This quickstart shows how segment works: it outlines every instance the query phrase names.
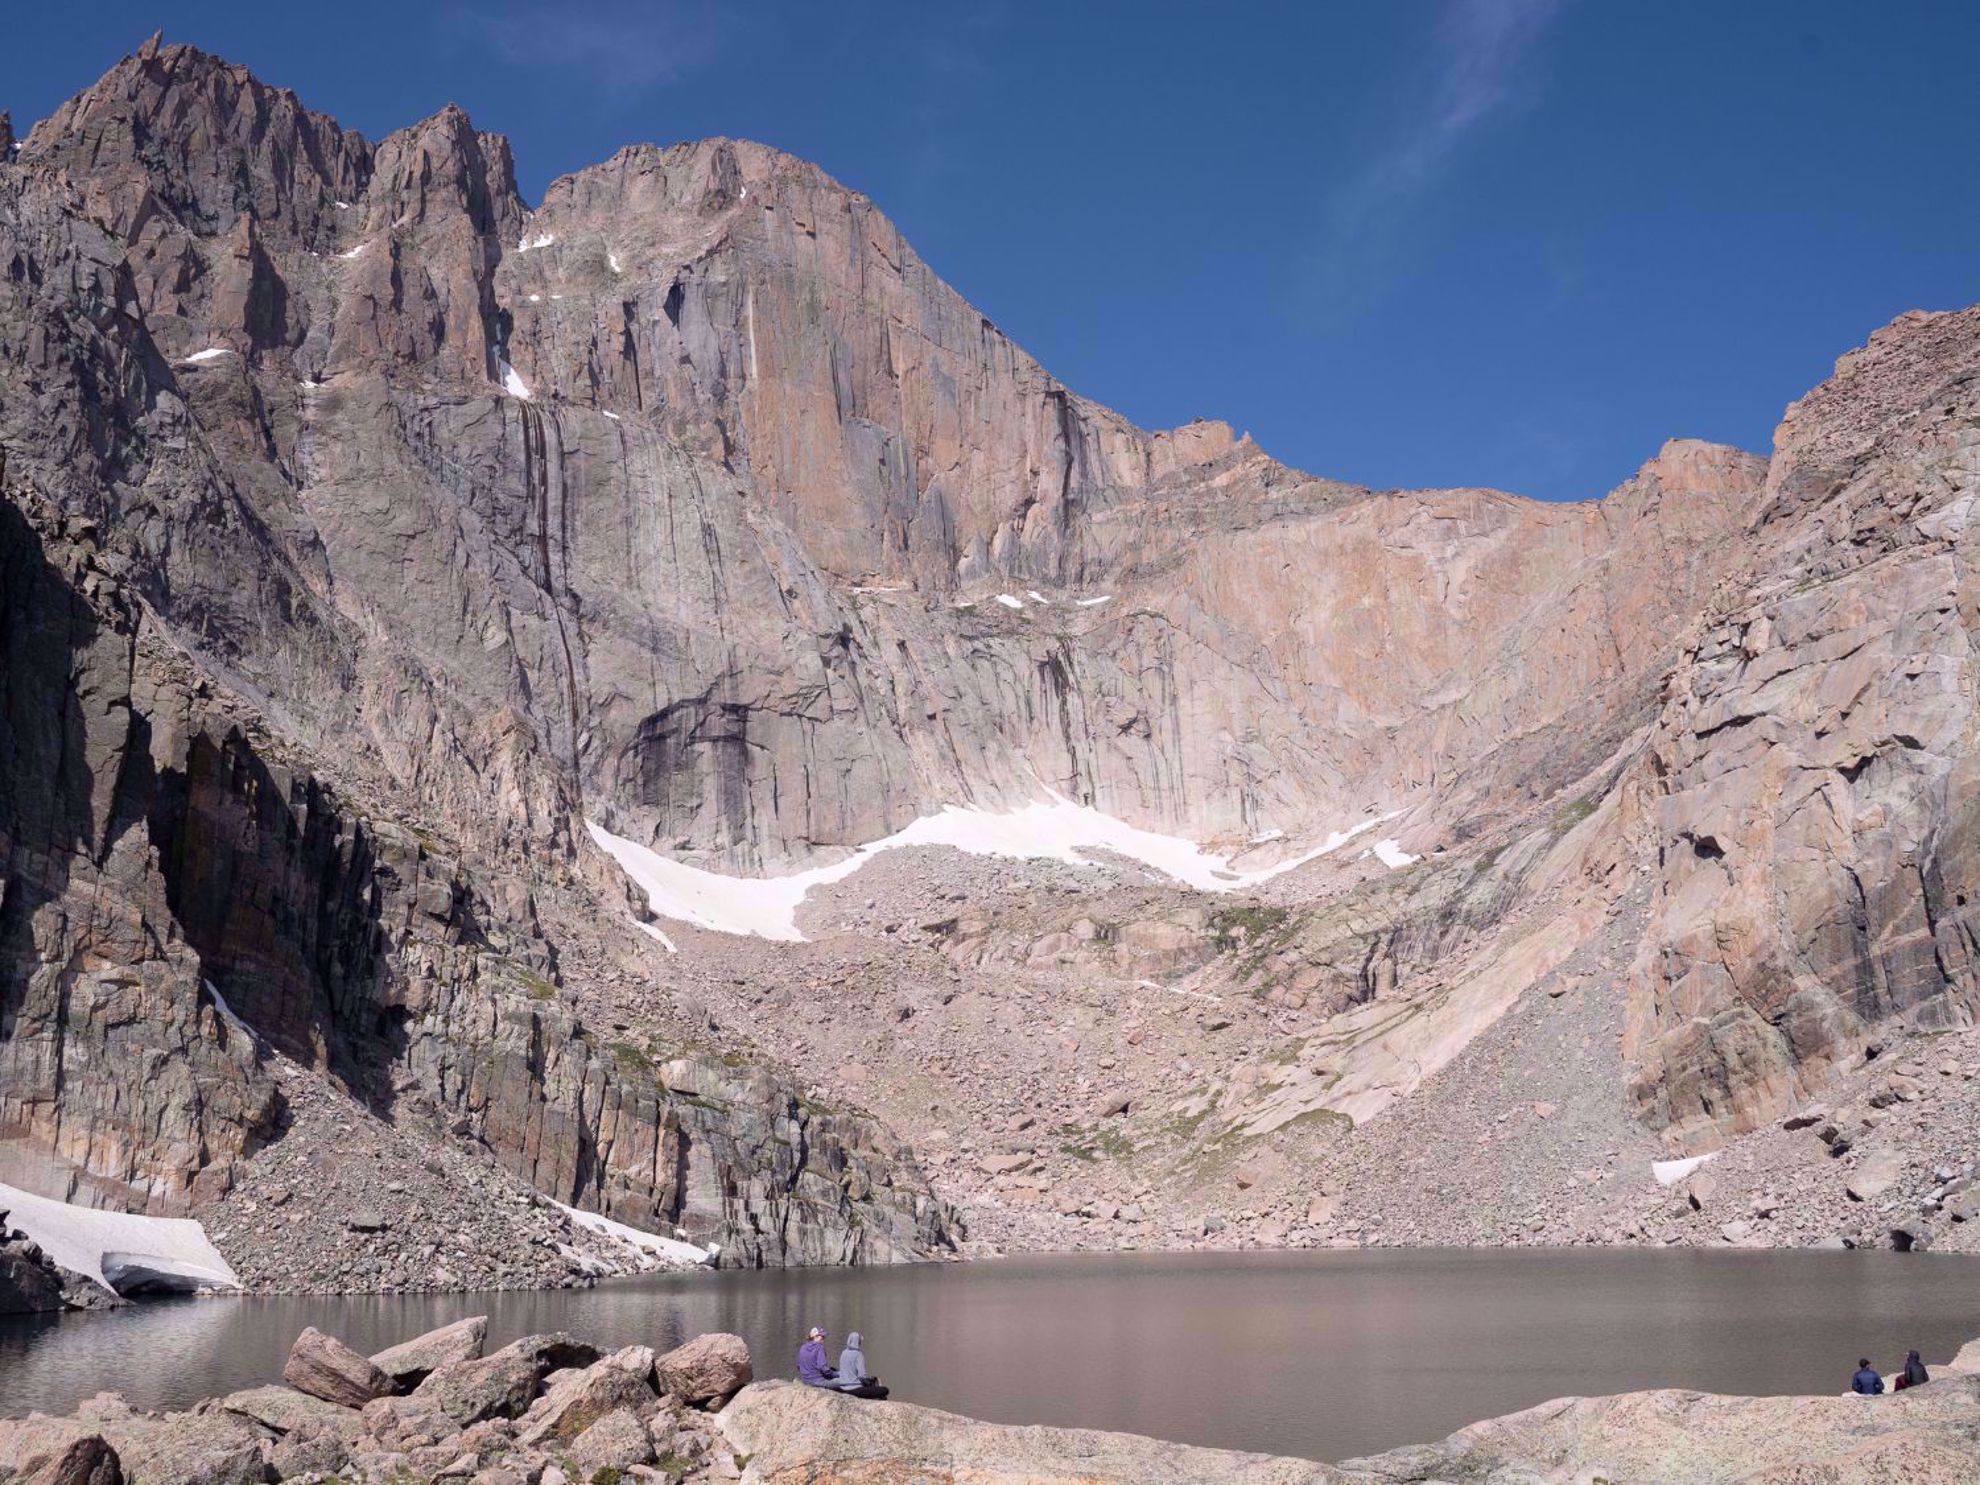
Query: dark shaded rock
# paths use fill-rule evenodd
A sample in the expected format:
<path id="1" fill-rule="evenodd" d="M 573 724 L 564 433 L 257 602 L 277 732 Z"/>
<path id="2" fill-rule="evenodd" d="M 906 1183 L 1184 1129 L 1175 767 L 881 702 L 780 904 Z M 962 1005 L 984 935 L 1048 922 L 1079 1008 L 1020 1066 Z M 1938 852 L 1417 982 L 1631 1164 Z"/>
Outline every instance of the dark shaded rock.
<path id="1" fill-rule="evenodd" d="M 123 1474 L 118 1454 L 101 1435 L 89 1435 L 75 1440 L 36 1470 L 22 1478 L 22 1485 L 123 1485 Z"/>

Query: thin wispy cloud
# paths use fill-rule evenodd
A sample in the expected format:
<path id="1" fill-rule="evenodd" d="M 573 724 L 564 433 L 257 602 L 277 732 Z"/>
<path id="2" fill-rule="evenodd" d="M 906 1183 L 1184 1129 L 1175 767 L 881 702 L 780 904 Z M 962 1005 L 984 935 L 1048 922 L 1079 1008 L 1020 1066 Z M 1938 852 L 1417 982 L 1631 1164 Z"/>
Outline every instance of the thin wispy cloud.
<path id="1" fill-rule="evenodd" d="M 648 0 L 644 3 L 558 4 L 537 0 L 495 0 L 491 3 L 454 5 L 447 14 L 458 34 L 487 46 L 509 65 L 556 69 L 582 76 L 589 85 L 613 95 L 637 95 L 714 61 L 722 40 L 722 13 L 712 0 Z"/>
<path id="2" fill-rule="evenodd" d="M 1419 100 L 1393 138 L 1336 190 L 1325 205 L 1321 241 L 1315 255 L 1316 277 L 1337 290 L 1351 289 L 1387 258 L 1390 240 L 1411 207 L 1435 186 L 1452 166 L 1466 140 L 1521 97 L 1522 64 L 1569 0 L 1445 0 L 1430 37 L 1425 67 L 1411 90 Z"/>

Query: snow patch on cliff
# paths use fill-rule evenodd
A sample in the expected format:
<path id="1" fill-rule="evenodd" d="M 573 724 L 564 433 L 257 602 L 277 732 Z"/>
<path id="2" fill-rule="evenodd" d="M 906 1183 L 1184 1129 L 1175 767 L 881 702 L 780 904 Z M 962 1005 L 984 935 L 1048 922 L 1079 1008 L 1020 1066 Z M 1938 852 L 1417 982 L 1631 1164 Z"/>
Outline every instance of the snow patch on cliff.
<path id="1" fill-rule="evenodd" d="M 182 359 L 178 364 L 183 365 L 203 364 L 226 358 L 235 354 L 227 347 L 209 347 L 194 353 Z"/>
<path id="2" fill-rule="evenodd" d="M 141 1289 L 166 1289 L 180 1292 L 241 1288 L 235 1272 L 208 1239 L 201 1223 L 188 1219 L 155 1217 L 86 1208 L 46 1198 L 0 1183 L 0 1209 L 9 1213 L 9 1225 L 28 1234 L 59 1265 L 88 1277 L 119 1294 Z"/>
<path id="3" fill-rule="evenodd" d="M 795 921 L 798 910 L 812 888 L 845 879 L 882 851 L 916 845 L 946 846 L 976 855 L 1055 860 L 1074 865 L 1093 865 L 1094 852 L 1108 852 L 1135 860 L 1197 890 L 1219 892 L 1256 886 L 1328 853 L 1389 817 L 1372 817 L 1272 866 L 1254 871 L 1235 871 L 1224 856 L 1204 852 L 1195 842 L 1142 829 L 1054 794 L 1047 799 L 1004 814 L 955 805 L 916 820 L 898 833 L 862 847 L 843 860 L 782 877 L 742 879 L 689 866 L 588 822 L 593 840 L 614 857 L 646 895 L 655 914 L 715 931 L 789 942 L 805 941 Z"/>
<path id="4" fill-rule="evenodd" d="M 504 389 L 511 395 L 522 400 L 533 400 L 533 394 L 528 386 L 507 361 L 503 360 L 499 364 Z"/>
<path id="5" fill-rule="evenodd" d="M 705 1266 L 713 1263 L 720 1251 L 719 1245 L 709 1245 L 706 1249 L 681 1239 L 660 1236 L 602 1216 L 559 1203 L 553 1203 L 577 1225 L 595 1234 L 623 1244 L 639 1258 L 657 1260 L 669 1267 Z M 662 1264 L 649 1261 L 634 1265 L 643 1268 L 657 1267 Z"/>
<path id="6" fill-rule="evenodd" d="M 1662 1161 L 1652 1161 L 1651 1173 L 1659 1186 L 1670 1186 L 1685 1178 L 1714 1158 L 1719 1152 L 1715 1151 L 1699 1156 Z"/>
<path id="7" fill-rule="evenodd" d="M 995 601 L 1008 608 L 1015 610 L 1021 610 L 1024 606 L 1023 600 L 1011 594 L 997 594 Z"/>
<path id="8" fill-rule="evenodd" d="M 1402 850 L 1398 841 L 1394 839 L 1385 839 L 1376 842 L 1372 848 L 1373 852 L 1382 863 L 1392 869 L 1399 869 L 1414 863 L 1420 858 Z"/>
<path id="9" fill-rule="evenodd" d="M 554 234 L 545 234 L 533 237 L 526 237 L 518 244 L 517 253 L 525 253 L 551 245 L 555 240 Z"/>

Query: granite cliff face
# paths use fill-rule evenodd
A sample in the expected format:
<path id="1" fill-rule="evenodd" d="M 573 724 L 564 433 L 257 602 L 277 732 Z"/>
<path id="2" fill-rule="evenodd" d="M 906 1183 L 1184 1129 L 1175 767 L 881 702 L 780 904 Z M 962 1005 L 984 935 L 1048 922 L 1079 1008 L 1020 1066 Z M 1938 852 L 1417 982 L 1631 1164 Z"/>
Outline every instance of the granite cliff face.
<path id="1" fill-rule="evenodd" d="M 841 1054 L 751 1020 L 786 961 L 753 960 L 729 976 L 675 962 L 633 928 L 624 879 L 586 836 L 587 817 L 670 856 L 731 871 L 774 871 L 872 841 L 943 805 L 1019 806 L 1047 791 L 1261 865 L 1380 816 L 1406 873 L 1328 862 L 1282 880 L 1270 935 L 1194 920 L 1045 926 L 1030 950 L 928 921 L 971 974 L 1181 968 L 1256 1006 L 1262 1036 L 1179 1119 L 1252 1140 L 1321 1114 L 1367 1121 L 1417 1093 L 1535 986 L 1573 980 L 1614 1003 L 1631 1115 L 1675 1149 L 1717 1144 L 1807 1098 L 1881 1033 L 1970 1023 L 1967 515 L 1974 475 L 1973 315 L 1901 321 L 1789 414 L 1772 459 L 1676 440 L 1605 500 L 1550 506 L 1487 491 L 1376 492 L 1299 475 L 1218 423 L 1151 434 L 1065 389 L 933 274 L 870 202 L 788 155 L 731 140 L 629 149 L 523 202 L 508 145 L 451 108 L 373 144 L 213 56 L 153 41 L 0 155 L 0 411 L 6 552 L 0 1177 L 93 1202 L 175 1209 L 222 1199 L 287 1119 L 270 1058 L 330 1080 L 374 1120 L 418 1112 L 558 1201 L 718 1240 L 749 1261 L 849 1261 L 943 1252 L 960 1228 L 896 1136 L 821 1094 Z M 878 1046 L 891 1034 L 887 984 L 925 971 L 908 955 L 870 984 L 841 1029 Z M 927 1110 L 920 1069 L 861 1095 L 903 1129 Z"/>
<path id="2" fill-rule="evenodd" d="M 1980 313 L 1906 316 L 1838 363 L 1836 377 L 1790 408 L 1778 434 L 1765 492 L 1747 521 L 1745 565 L 1687 645 L 1650 739 L 1644 787 L 1656 867 L 1652 922 L 1632 970 L 1630 1043 L 1641 1068 L 1633 1092 L 1647 1116 L 1683 1134 L 1740 1134 L 1819 1091 L 1828 1069 L 1860 1053 L 1887 1022 L 1934 1029 L 1971 1025 L 1980 1006 L 1976 962 L 1976 781 L 1974 507 L 1980 492 Z"/>

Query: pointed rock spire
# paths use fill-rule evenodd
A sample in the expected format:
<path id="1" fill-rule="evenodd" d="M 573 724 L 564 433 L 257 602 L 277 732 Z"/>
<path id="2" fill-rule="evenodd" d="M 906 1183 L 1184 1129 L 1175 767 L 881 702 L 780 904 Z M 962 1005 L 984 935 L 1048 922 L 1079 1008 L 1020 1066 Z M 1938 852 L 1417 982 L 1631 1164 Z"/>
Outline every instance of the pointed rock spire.
<path id="1" fill-rule="evenodd" d="M 157 56 L 163 42 L 163 33 L 162 28 L 154 31 L 137 53 L 137 59 L 141 62 L 149 62 Z"/>
<path id="2" fill-rule="evenodd" d="M 11 151 L 15 142 L 15 138 L 10 111 L 0 109 L 0 161 L 4 159 Z"/>

